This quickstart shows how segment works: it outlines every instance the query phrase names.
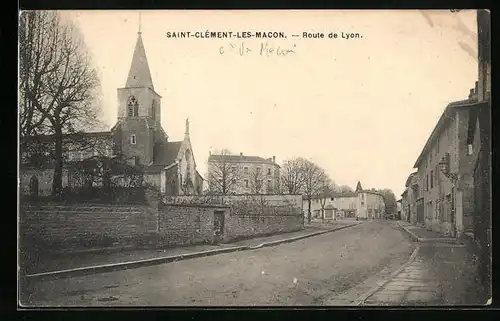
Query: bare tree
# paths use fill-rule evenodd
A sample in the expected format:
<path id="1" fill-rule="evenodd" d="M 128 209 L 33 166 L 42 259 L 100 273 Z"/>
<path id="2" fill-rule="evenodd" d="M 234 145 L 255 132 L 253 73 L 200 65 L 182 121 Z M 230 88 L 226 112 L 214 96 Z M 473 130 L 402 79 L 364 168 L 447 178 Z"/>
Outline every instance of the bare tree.
<path id="1" fill-rule="evenodd" d="M 94 104 L 99 84 L 97 74 L 92 65 L 82 37 L 70 22 L 63 22 L 57 12 L 25 11 L 20 18 L 20 118 L 22 135 L 31 135 L 41 133 L 53 134 L 54 154 L 54 173 L 52 191 L 53 195 L 60 195 L 62 188 L 63 144 L 63 134 L 75 132 L 98 124 L 98 107 Z"/>
<path id="2" fill-rule="evenodd" d="M 300 194 L 304 186 L 305 181 L 305 177 L 303 174 L 303 165 L 306 160 L 302 158 L 296 158 L 294 159 L 286 160 L 283 164 L 280 171 L 281 179 L 282 191 L 287 192 L 290 194 Z"/>
<path id="3" fill-rule="evenodd" d="M 308 202 L 308 222 L 310 223 L 312 218 L 311 209 L 311 200 L 314 195 L 318 195 L 321 191 L 321 189 L 324 185 L 325 180 L 327 180 L 327 175 L 325 171 L 320 167 L 314 163 L 308 160 L 303 160 L 302 168 L 302 172 L 304 176 L 303 194 L 307 196 Z"/>
<path id="4" fill-rule="evenodd" d="M 325 214 L 325 207 L 327 199 L 333 197 L 333 193 L 335 190 L 335 188 L 331 180 L 325 175 L 325 176 L 321 182 L 320 191 L 318 195 L 319 197 L 321 207 L 322 215 L 322 219 L 324 222 Z"/>
<path id="5" fill-rule="evenodd" d="M 354 191 L 350 186 L 346 185 L 342 185 L 338 187 L 338 191 L 342 193 L 347 193 L 354 192 Z"/>
<path id="6" fill-rule="evenodd" d="M 212 192 L 218 194 L 226 195 L 233 191 L 238 182 L 241 177 L 241 171 L 239 167 L 234 163 L 230 161 L 231 153 L 226 149 L 222 149 L 220 155 L 211 155 L 211 158 L 209 158 L 208 171 L 208 175 L 209 187 Z"/>
<path id="7" fill-rule="evenodd" d="M 263 180 L 264 178 L 262 174 L 261 169 L 260 167 L 255 167 L 251 173 L 250 176 L 250 184 L 251 192 L 254 194 L 261 194 L 263 186 Z"/>

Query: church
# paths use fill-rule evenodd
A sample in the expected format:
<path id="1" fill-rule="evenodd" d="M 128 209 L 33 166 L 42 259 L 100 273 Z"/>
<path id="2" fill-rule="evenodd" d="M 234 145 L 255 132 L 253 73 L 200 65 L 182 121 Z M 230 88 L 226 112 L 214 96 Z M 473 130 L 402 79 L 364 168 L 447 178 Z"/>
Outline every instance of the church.
<path id="1" fill-rule="evenodd" d="M 124 88 L 118 88 L 118 110 L 117 121 L 110 131 L 82 133 L 85 138 L 94 142 L 90 150 L 77 150 L 73 151 L 68 147 L 64 152 L 64 161 L 80 160 L 97 155 L 112 157 L 119 153 L 124 156 L 131 165 L 143 165 L 145 169 L 144 179 L 148 183 L 156 187 L 163 193 L 169 195 L 194 195 L 202 193 L 203 179 L 197 170 L 189 134 L 189 120 L 186 119 L 184 139 L 177 141 L 170 141 L 168 136 L 161 124 L 161 96 L 155 91 L 141 34 L 139 30 L 129 73 Z M 52 187 L 53 165 L 50 161 L 40 166 L 32 166 L 23 161 L 29 157 L 26 150 L 21 152 L 20 181 L 21 194 L 50 195 Z M 51 136 L 39 136 L 26 138 L 36 144 L 51 144 Z M 63 172 L 63 188 L 70 185 L 70 179 L 71 171 L 64 165 Z M 64 138 L 70 141 L 78 135 L 69 134 Z"/>

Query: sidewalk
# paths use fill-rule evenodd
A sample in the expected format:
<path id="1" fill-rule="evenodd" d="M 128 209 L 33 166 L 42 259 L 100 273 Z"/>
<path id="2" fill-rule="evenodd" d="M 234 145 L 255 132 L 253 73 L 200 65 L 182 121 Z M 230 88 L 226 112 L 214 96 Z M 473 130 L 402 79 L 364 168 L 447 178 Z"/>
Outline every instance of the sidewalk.
<path id="1" fill-rule="evenodd" d="M 468 305 L 485 305 L 488 299 L 485 295 L 487 293 L 480 287 L 477 275 L 477 268 L 475 258 L 469 247 L 465 246 L 458 247 L 435 244 L 435 246 L 419 246 L 410 260 L 376 291 L 367 296 L 359 305 L 383 305 L 416 306 Z"/>
<path id="2" fill-rule="evenodd" d="M 459 244 L 463 244 L 457 239 L 452 237 L 446 236 L 434 231 L 430 231 L 425 228 L 418 226 L 413 225 L 405 221 L 398 221 L 396 224 L 403 229 L 409 234 L 410 234 L 413 240 L 419 242 L 435 242 L 444 243 Z"/>
<path id="3" fill-rule="evenodd" d="M 196 245 L 162 249 L 158 249 L 124 250 L 120 252 L 108 251 L 104 250 L 100 252 L 88 253 L 79 253 L 63 254 L 51 257 L 41 258 L 37 264 L 26 269 L 22 274 L 29 277 L 37 277 L 38 274 L 49 275 L 53 272 L 64 272 L 63 274 L 80 271 L 83 272 L 90 272 L 84 270 L 101 270 L 102 267 L 112 268 L 114 266 L 124 268 L 149 264 L 167 263 L 173 261 L 204 256 L 275 245 L 329 232 L 340 228 L 347 227 L 357 222 L 343 221 L 338 221 L 334 224 L 318 226 L 307 226 L 301 231 L 285 233 L 264 237 L 253 238 L 230 243 L 215 245 Z"/>
<path id="4" fill-rule="evenodd" d="M 444 236 L 436 232 L 428 231 L 424 228 L 415 226 L 403 221 L 399 221 L 394 224 L 406 231 L 418 245 L 409 260 L 384 281 L 364 295 L 358 300 L 357 305 L 382 305 L 415 306 L 469 305 L 485 305 L 487 301 L 486 292 L 481 286 L 479 280 L 477 261 L 472 243 L 466 242 L 461 242 L 457 239 Z"/>

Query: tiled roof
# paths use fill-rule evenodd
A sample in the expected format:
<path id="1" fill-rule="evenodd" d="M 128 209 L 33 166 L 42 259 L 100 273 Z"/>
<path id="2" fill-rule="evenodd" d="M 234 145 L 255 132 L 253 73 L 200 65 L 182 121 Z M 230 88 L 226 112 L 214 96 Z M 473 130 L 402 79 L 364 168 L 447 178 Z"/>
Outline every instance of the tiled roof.
<path id="1" fill-rule="evenodd" d="M 261 157 L 257 156 L 248 156 L 242 155 L 244 156 L 236 155 L 210 155 L 208 159 L 209 162 L 221 162 L 224 157 L 227 162 L 231 163 L 236 162 L 234 163 L 243 162 L 259 163 L 266 164 L 270 164 L 278 166 L 279 165 L 274 162 L 273 162 L 271 158 L 269 159 L 265 159 Z"/>
<path id="2" fill-rule="evenodd" d="M 342 192 L 340 193 L 334 193 L 332 196 L 332 197 L 337 198 L 351 197 L 355 197 L 359 194 L 356 192 Z"/>
<path id="3" fill-rule="evenodd" d="M 153 153 L 154 153 L 154 165 L 162 165 L 166 166 L 172 164 L 176 159 L 178 155 L 180 148 L 182 144 L 182 141 L 175 142 L 159 143 L 155 144 Z"/>
<path id="4" fill-rule="evenodd" d="M 148 87 L 154 90 L 154 88 L 150 71 L 145 51 L 141 35 L 139 32 L 134 52 L 131 65 L 127 79 L 126 87 Z"/>

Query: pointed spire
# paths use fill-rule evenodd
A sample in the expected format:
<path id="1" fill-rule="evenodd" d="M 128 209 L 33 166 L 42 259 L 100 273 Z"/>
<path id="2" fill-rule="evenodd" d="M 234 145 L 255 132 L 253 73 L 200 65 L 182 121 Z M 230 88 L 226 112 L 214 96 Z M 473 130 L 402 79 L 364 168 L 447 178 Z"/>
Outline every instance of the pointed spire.
<path id="1" fill-rule="evenodd" d="M 359 192 L 363 190 L 361 184 L 359 180 L 356 187 L 356 192 Z"/>
<path id="2" fill-rule="evenodd" d="M 126 87 L 148 87 L 154 90 L 154 88 L 150 71 L 142 39 L 141 32 L 139 31 L 131 65 L 126 84 Z"/>
<path id="3" fill-rule="evenodd" d="M 186 118 L 185 127 L 185 136 L 189 136 L 189 118 Z"/>

